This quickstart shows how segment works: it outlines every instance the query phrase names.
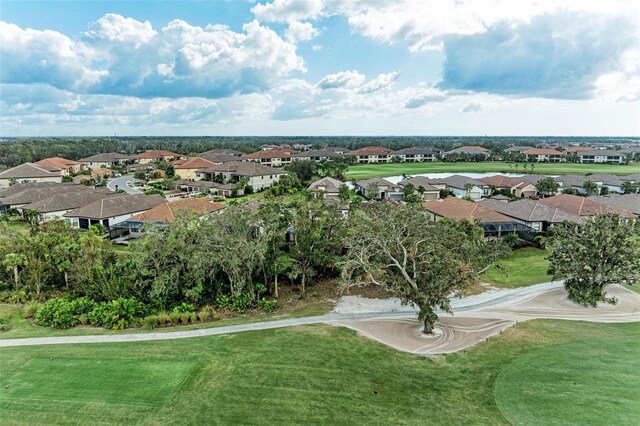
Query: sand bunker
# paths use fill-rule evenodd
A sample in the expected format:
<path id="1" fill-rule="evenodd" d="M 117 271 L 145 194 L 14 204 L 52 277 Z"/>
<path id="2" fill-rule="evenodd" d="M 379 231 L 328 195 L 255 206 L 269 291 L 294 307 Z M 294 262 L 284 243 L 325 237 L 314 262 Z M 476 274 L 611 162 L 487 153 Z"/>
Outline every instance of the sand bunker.
<path id="1" fill-rule="evenodd" d="M 610 286 L 607 293 L 618 300 L 617 304 L 602 303 L 596 308 L 583 307 L 569 301 L 563 288 L 553 288 L 533 294 L 525 292 L 520 296 L 515 291 L 513 296 L 507 300 L 496 300 L 495 304 L 483 303 L 473 306 L 466 306 L 453 316 L 442 315 L 437 324 L 437 333 L 431 337 L 424 336 L 421 332 L 421 326 L 414 316 L 343 321 L 337 321 L 333 324 L 354 329 L 363 335 L 402 351 L 425 355 L 441 354 L 455 352 L 472 346 L 498 333 L 517 322 L 537 318 L 545 318 L 599 322 L 629 322 L 640 321 L 640 295 L 620 286 Z"/>

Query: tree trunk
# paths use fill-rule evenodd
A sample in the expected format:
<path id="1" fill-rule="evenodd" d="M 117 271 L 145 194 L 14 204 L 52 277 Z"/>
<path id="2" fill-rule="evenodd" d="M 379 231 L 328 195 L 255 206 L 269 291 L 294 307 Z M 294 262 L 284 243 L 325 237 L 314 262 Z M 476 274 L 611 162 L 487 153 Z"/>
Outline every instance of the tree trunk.
<path id="1" fill-rule="evenodd" d="M 16 289 L 18 288 L 19 284 L 19 276 L 18 265 L 14 265 L 13 270 L 14 274 L 14 278 L 16 285 Z"/>
<path id="2" fill-rule="evenodd" d="M 278 296 L 279 298 L 278 293 L 278 274 L 276 273 L 274 277 L 274 296 L 277 300 Z"/>
<path id="3" fill-rule="evenodd" d="M 423 321 L 424 326 L 423 333 L 429 335 L 433 333 L 434 326 L 434 322 L 429 320 L 430 319 L 425 318 Z"/>

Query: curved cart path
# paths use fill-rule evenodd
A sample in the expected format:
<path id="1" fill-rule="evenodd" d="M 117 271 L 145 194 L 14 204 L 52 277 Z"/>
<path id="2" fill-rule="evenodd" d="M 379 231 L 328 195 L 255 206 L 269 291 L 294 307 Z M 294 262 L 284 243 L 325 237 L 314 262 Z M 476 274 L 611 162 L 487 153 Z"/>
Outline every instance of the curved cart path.
<path id="1" fill-rule="evenodd" d="M 616 305 L 604 304 L 596 308 L 584 308 L 568 301 L 561 282 L 551 282 L 513 290 L 503 290 L 456 300 L 452 303 L 455 315 L 441 314 L 434 337 L 426 337 L 421 334 L 419 325 L 415 318 L 416 310 L 398 306 L 390 311 L 348 312 L 338 307 L 337 311 L 326 315 L 193 330 L 129 334 L 70 336 L 12 339 L 0 339 L 0 347 L 64 344 L 129 342 L 189 338 L 321 323 L 349 327 L 368 337 L 403 351 L 426 355 L 454 352 L 476 344 L 520 321 L 537 318 L 549 318 L 603 322 L 627 322 L 640 321 L 640 295 L 619 286 L 611 286 L 608 290 L 609 296 L 615 296 L 620 302 Z"/>

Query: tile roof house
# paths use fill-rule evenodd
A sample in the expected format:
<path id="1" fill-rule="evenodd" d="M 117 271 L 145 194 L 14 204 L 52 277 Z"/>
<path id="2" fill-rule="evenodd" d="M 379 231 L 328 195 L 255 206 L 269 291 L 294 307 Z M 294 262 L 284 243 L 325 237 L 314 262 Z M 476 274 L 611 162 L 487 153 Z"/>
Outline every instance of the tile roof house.
<path id="1" fill-rule="evenodd" d="M 485 196 L 489 196 L 491 191 L 489 185 L 476 179 L 471 178 L 461 175 L 454 175 L 444 178 L 429 179 L 427 182 L 434 186 L 442 188 L 443 186 L 452 193 L 457 198 L 469 197 L 474 200 L 478 200 Z"/>
<path id="2" fill-rule="evenodd" d="M 554 149 L 548 148 L 532 148 L 521 153 L 527 157 L 527 161 L 532 162 L 546 162 L 557 163 L 566 161 L 566 152 L 562 151 L 558 151 Z"/>
<path id="3" fill-rule="evenodd" d="M 212 153 L 209 151 L 201 154 L 200 157 L 210 161 L 215 164 L 221 164 L 229 162 L 238 161 L 244 161 L 241 156 L 233 154 L 221 153 Z"/>
<path id="4" fill-rule="evenodd" d="M 145 222 L 162 222 L 167 223 L 174 222 L 179 212 L 190 212 L 200 216 L 222 211 L 226 208 L 225 204 L 214 201 L 207 197 L 200 198 L 188 198 L 182 199 L 172 202 L 164 203 L 144 212 L 132 216 L 129 220 Z"/>
<path id="5" fill-rule="evenodd" d="M 58 157 L 52 157 L 50 158 L 46 158 L 39 161 L 32 163 L 38 166 L 47 168 L 48 169 L 59 169 L 62 175 L 69 175 L 78 173 L 78 172 L 87 168 L 86 164 L 79 162 Z"/>
<path id="6" fill-rule="evenodd" d="M 164 161 L 168 162 L 176 160 L 185 159 L 186 156 L 179 154 L 166 150 L 152 150 L 140 153 L 132 157 L 136 160 L 141 164 L 145 164 L 158 161 Z"/>
<path id="7" fill-rule="evenodd" d="M 225 183 L 245 177 L 248 179 L 248 184 L 258 191 L 271 187 L 277 182 L 280 176 L 286 174 L 285 171 L 260 164 L 252 161 L 246 162 L 235 161 L 222 164 L 217 164 L 211 167 L 197 171 L 196 176 L 196 180 L 208 180 L 213 181 L 216 177 L 220 177 Z"/>
<path id="8" fill-rule="evenodd" d="M 422 193 L 423 200 L 436 200 L 440 198 L 440 190 L 445 188 L 446 186 L 439 187 L 435 186 L 430 183 L 428 178 L 420 176 L 404 179 L 403 181 L 399 182 L 399 185 L 403 187 L 410 184 L 414 186 L 418 193 Z"/>
<path id="9" fill-rule="evenodd" d="M 265 166 L 278 167 L 290 164 L 292 160 L 292 154 L 296 153 L 291 150 L 285 150 L 277 148 L 273 148 L 275 149 L 263 150 L 244 155 L 240 158 L 250 161 L 257 162 Z"/>
<path id="10" fill-rule="evenodd" d="M 129 161 L 133 161 L 133 157 L 128 155 L 114 152 L 107 153 L 102 153 L 91 156 L 80 160 L 82 162 L 87 164 L 89 168 L 93 170 L 103 168 L 107 168 L 111 167 L 116 164 L 123 164 Z"/>
<path id="11" fill-rule="evenodd" d="M 485 236 L 497 236 L 518 231 L 527 232 L 532 232 L 531 228 L 508 216 L 502 214 L 480 203 L 457 198 L 448 198 L 438 200 L 426 201 L 422 204 L 434 220 L 445 218 L 478 222 L 484 230 Z"/>
<path id="12" fill-rule="evenodd" d="M 340 187 L 346 184 L 339 180 L 329 177 L 325 177 L 310 184 L 308 188 L 310 192 L 317 194 L 326 199 L 335 199 L 339 198 Z"/>
<path id="13" fill-rule="evenodd" d="M 449 156 L 450 157 L 458 155 L 476 156 L 480 156 L 486 158 L 490 156 L 491 152 L 490 150 L 480 146 L 463 146 L 448 151 L 444 153 L 445 157 Z"/>
<path id="14" fill-rule="evenodd" d="M 610 150 L 592 150 L 579 152 L 577 154 L 580 163 L 597 164 L 601 164 L 605 163 L 610 164 L 624 164 L 626 161 L 626 154 L 622 152 Z"/>
<path id="15" fill-rule="evenodd" d="M 597 201 L 593 198 L 566 194 L 562 194 L 551 197 L 538 200 L 547 206 L 556 208 L 575 215 L 588 217 L 600 214 L 610 213 L 617 214 L 624 218 L 635 218 L 634 214 L 628 210 L 610 206 Z"/>
<path id="16" fill-rule="evenodd" d="M 603 196 L 593 197 L 592 200 L 605 205 L 615 208 L 629 211 L 636 215 L 636 216 L 640 217 L 640 194 L 614 194 Z"/>
<path id="17" fill-rule="evenodd" d="M 395 157 L 404 162 L 426 162 L 437 161 L 440 150 L 430 147 L 413 147 L 399 150 L 392 152 L 393 157 Z"/>
<path id="18" fill-rule="evenodd" d="M 519 178 L 502 175 L 497 175 L 477 179 L 493 188 L 500 189 L 505 189 L 510 191 L 510 193 L 517 197 L 525 197 L 530 198 L 536 196 L 538 192 L 536 186 Z"/>
<path id="19" fill-rule="evenodd" d="M 98 189 L 88 188 L 88 189 L 55 193 L 49 197 L 38 200 L 31 203 L 22 205 L 19 210 L 23 211 L 34 210 L 40 213 L 39 220 L 44 222 L 51 220 L 62 219 L 63 215 L 71 210 L 76 209 L 100 200 L 119 195 L 106 189 Z"/>
<path id="20" fill-rule="evenodd" d="M 360 164 L 381 163 L 387 163 L 392 161 L 392 151 L 386 148 L 379 146 L 369 146 L 347 152 L 346 155 L 356 157 L 356 161 Z"/>
<path id="21" fill-rule="evenodd" d="M 0 213 L 12 208 L 19 208 L 24 205 L 48 198 L 58 193 L 79 192 L 89 190 L 90 188 L 80 185 L 46 182 L 34 182 L 30 183 L 23 183 L 0 189 Z"/>
<path id="22" fill-rule="evenodd" d="M 9 187 L 12 183 L 41 182 L 55 182 L 60 183 L 62 179 L 62 173 L 60 169 L 44 166 L 37 165 L 33 163 L 24 163 L 17 166 L 0 172 L 0 188 Z"/>
<path id="23" fill-rule="evenodd" d="M 112 226 L 128 219 L 133 215 L 144 212 L 168 201 L 159 195 L 126 195 L 118 194 L 118 196 L 114 196 L 102 199 L 70 211 L 64 214 L 63 217 L 70 221 L 73 226 L 83 229 L 88 229 L 91 225 L 102 224 L 108 229 Z"/>
<path id="24" fill-rule="evenodd" d="M 505 152 L 520 153 L 529 149 L 534 148 L 531 146 L 513 146 L 506 149 L 505 148 Z"/>
<path id="25" fill-rule="evenodd" d="M 372 179 L 362 180 L 355 183 L 355 188 L 357 192 L 368 198 L 385 200 L 400 201 L 404 198 L 403 190 L 402 186 L 393 183 L 383 178 L 370 178 Z"/>
<path id="26" fill-rule="evenodd" d="M 215 163 L 207 159 L 200 157 L 188 158 L 190 159 L 177 160 L 172 163 L 175 173 L 178 176 L 182 179 L 189 180 L 195 180 L 197 170 L 204 169 L 215 165 Z"/>
<path id="27" fill-rule="evenodd" d="M 218 149 L 212 149 L 204 152 L 200 154 L 200 157 L 205 157 L 209 155 L 218 155 L 222 154 L 225 155 L 229 155 L 238 157 L 244 155 L 244 153 L 240 151 L 232 149 L 224 148 L 220 148 Z"/>
<path id="28" fill-rule="evenodd" d="M 293 160 L 306 160 L 321 161 L 326 160 L 344 155 L 348 151 L 346 148 L 338 147 L 327 147 L 322 149 L 316 150 L 310 150 L 301 152 L 293 155 Z"/>
<path id="29" fill-rule="evenodd" d="M 565 152 L 570 153 L 579 153 L 593 150 L 593 148 L 592 147 L 576 146 L 571 146 L 573 147 L 568 147 L 565 151 Z"/>
<path id="30" fill-rule="evenodd" d="M 624 181 L 629 180 L 626 178 L 613 175 L 601 174 L 586 175 L 588 176 L 576 175 L 561 175 L 553 179 L 560 184 L 560 190 L 571 188 L 576 189 L 581 194 L 586 194 L 586 189 L 584 188 L 585 182 L 591 181 L 596 184 L 599 193 L 603 187 L 607 187 L 609 192 L 613 192 L 622 193 L 623 191 L 622 186 Z"/>
<path id="31" fill-rule="evenodd" d="M 565 221 L 576 222 L 581 222 L 582 220 L 580 216 L 547 205 L 538 201 L 529 199 L 523 199 L 511 202 L 506 202 L 492 198 L 480 201 L 481 204 L 500 213 L 515 219 L 539 232 L 544 232 L 553 224 L 561 223 Z"/>

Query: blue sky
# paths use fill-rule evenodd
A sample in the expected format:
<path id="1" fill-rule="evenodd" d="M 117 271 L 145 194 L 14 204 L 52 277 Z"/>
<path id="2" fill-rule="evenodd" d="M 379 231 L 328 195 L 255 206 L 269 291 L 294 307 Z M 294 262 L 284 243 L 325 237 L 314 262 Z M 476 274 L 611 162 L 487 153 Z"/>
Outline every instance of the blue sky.
<path id="1" fill-rule="evenodd" d="M 497 0 L 368 1 L 332 0 L 208 1 L 0 1 L 0 130 L 1 136 L 66 135 L 462 135 L 640 135 L 640 9 L 634 1 L 540 0 L 533 2 L 505 2 Z"/>

